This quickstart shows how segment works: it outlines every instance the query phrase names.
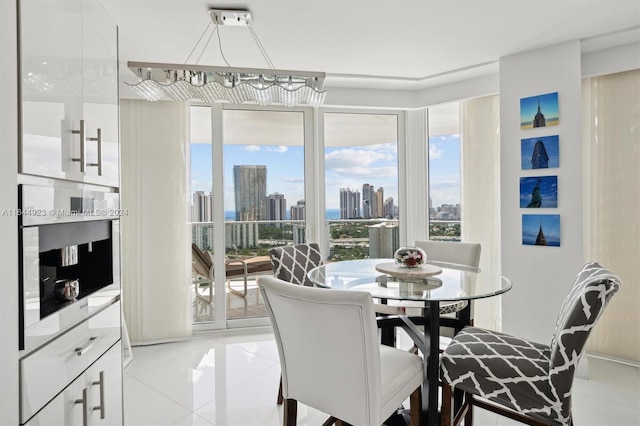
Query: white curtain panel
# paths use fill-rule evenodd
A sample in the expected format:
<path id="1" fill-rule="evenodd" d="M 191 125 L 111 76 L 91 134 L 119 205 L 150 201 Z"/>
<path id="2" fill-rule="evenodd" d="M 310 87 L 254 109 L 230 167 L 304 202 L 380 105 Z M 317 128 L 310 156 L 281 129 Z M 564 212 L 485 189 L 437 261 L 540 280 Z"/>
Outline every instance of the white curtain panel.
<path id="1" fill-rule="evenodd" d="M 583 127 L 585 223 L 585 261 L 597 261 L 618 275 L 623 283 L 619 297 L 614 298 L 588 340 L 588 352 L 640 362 L 640 123 L 640 70 L 636 70 L 586 79 L 583 83 Z M 560 168 L 563 161 L 573 161 L 577 159 L 561 159 Z"/>
<path id="2" fill-rule="evenodd" d="M 481 243 L 480 269 L 499 272 L 501 268 L 500 255 L 500 139 L 499 131 L 500 127 L 499 95 L 464 100 L 461 104 L 461 135 L 462 229 L 462 242 Z M 481 327 L 501 331 L 501 307 L 502 297 L 493 297 L 487 299 L 479 300 L 474 303 L 474 324 Z"/>
<path id="3" fill-rule="evenodd" d="M 188 150 L 187 135 L 187 108 L 185 104 L 174 102 L 160 102 L 152 103 L 136 100 L 121 100 L 121 205 L 129 213 L 122 217 L 122 267 L 123 309 L 132 345 L 163 342 L 183 339 L 191 336 L 190 285 L 191 272 L 190 249 L 190 228 L 188 224 L 189 197 L 187 182 Z"/>

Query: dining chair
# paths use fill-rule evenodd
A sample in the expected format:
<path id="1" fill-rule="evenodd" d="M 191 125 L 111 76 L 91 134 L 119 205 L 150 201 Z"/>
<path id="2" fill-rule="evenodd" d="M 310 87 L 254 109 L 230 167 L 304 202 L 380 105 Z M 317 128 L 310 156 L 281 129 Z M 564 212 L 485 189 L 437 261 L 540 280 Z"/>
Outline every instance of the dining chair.
<path id="1" fill-rule="evenodd" d="M 409 397 L 411 426 L 419 425 L 421 408 L 421 385 L 423 381 L 422 361 L 417 355 L 379 344 L 375 314 L 371 295 L 367 292 L 332 290 L 290 284 L 275 277 L 264 276 L 257 279 L 273 328 L 281 363 L 284 400 L 284 426 L 296 425 L 297 401 L 331 415 L 327 424 L 346 422 L 355 425 L 381 425 Z"/>
<path id="2" fill-rule="evenodd" d="M 289 283 L 312 287 L 315 285 L 308 279 L 307 274 L 310 270 L 323 264 L 323 260 L 318 243 L 302 243 L 291 245 L 271 248 L 268 253 L 271 261 L 273 272 L 275 277 Z M 282 381 L 281 377 L 278 391 L 277 400 L 278 405 L 283 404 Z"/>
<path id="3" fill-rule="evenodd" d="M 323 264 L 323 258 L 317 243 L 304 243 L 278 247 L 274 247 L 269 250 L 269 254 L 274 276 L 284 281 L 295 284 L 306 286 L 314 286 L 312 282 L 308 279 L 307 274 L 310 270 Z"/>
<path id="4" fill-rule="evenodd" d="M 427 262 L 440 262 L 456 264 L 478 269 L 482 245 L 478 243 L 470 243 L 443 241 L 415 240 L 414 245 L 424 250 L 427 255 Z M 441 321 L 442 328 L 453 328 L 453 332 L 449 332 L 448 336 L 452 336 L 466 325 L 471 325 L 471 313 L 470 307 L 465 318 L 461 318 L 460 314 L 468 305 L 468 300 L 450 303 L 441 303 L 439 311 L 441 316 L 455 316 L 455 318 Z M 425 307 L 424 303 L 408 301 L 390 301 L 385 309 L 376 309 L 387 314 L 402 314 L 407 316 L 416 324 L 423 324 Z M 443 337 L 440 342 L 443 349 L 448 342 L 448 337 Z M 446 334 L 444 331 L 441 335 Z"/>
<path id="5" fill-rule="evenodd" d="M 618 277 L 596 263 L 588 263 L 579 272 L 570 292 L 562 305 L 549 346 L 518 337 L 474 327 L 466 327 L 454 337 L 441 357 L 441 377 L 443 385 L 442 425 L 455 425 L 464 419 L 465 426 L 472 425 L 474 405 L 531 425 L 572 425 L 571 392 L 574 374 L 589 335 L 613 295 L 619 290 L 621 283 Z M 460 410 L 454 415 L 452 408 L 452 388 L 464 390 L 464 402 Z"/>

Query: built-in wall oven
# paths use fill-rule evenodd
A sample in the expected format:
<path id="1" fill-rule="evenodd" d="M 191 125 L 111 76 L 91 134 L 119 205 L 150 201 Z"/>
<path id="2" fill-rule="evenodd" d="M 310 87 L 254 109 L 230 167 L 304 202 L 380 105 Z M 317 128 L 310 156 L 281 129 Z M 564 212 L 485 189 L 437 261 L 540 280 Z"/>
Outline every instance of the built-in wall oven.
<path id="1" fill-rule="evenodd" d="M 120 253 L 119 248 L 120 218 L 123 213 L 119 208 L 119 198 L 118 193 L 87 189 L 80 185 L 72 186 L 41 186 L 22 184 L 19 189 L 20 261 L 20 349 L 26 352 L 34 350 L 118 300 L 120 296 Z"/>

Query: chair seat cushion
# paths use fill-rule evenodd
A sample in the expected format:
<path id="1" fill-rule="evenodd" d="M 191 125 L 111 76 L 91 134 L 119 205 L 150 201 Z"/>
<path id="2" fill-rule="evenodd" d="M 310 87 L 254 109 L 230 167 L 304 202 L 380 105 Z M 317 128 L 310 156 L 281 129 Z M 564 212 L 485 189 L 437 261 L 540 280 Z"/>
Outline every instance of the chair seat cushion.
<path id="1" fill-rule="evenodd" d="M 422 359 L 418 356 L 414 354 L 388 346 L 380 345 L 381 379 L 381 401 L 382 403 L 381 414 L 382 419 L 386 418 L 390 415 L 401 405 L 405 398 L 423 382 L 422 365 Z"/>
<path id="2" fill-rule="evenodd" d="M 547 420 L 553 415 L 552 407 L 558 406 L 559 402 L 552 396 L 549 380 L 550 347 L 505 334 L 472 327 L 466 327 L 454 337 L 443 354 L 441 361 L 441 379 L 454 387 L 501 404 L 514 410 Z"/>

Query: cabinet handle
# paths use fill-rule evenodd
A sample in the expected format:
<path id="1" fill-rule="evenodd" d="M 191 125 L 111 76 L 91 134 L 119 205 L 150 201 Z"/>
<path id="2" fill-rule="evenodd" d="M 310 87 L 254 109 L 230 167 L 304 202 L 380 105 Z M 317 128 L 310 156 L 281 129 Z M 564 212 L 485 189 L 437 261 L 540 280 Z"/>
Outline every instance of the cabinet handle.
<path id="1" fill-rule="evenodd" d="M 82 414 L 83 420 L 82 425 L 84 426 L 88 426 L 89 411 L 88 410 L 88 390 L 85 386 L 82 393 L 82 398 L 80 399 L 74 400 L 75 404 L 82 404 Z"/>
<path id="2" fill-rule="evenodd" d="M 89 350 L 90 350 L 93 345 L 98 341 L 104 337 L 104 335 L 99 335 L 101 336 L 93 336 L 89 338 L 89 339 L 85 345 L 78 347 L 77 347 L 73 350 L 75 351 L 77 356 L 81 356 Z"/>
<path id="3" fill-rule="evenodd" d="M 98 175 L 102 177 L 102 143 L 101 130 L 99 127 L 97 130 L 97 137 L 93 138 L 94 137 L 87 138 L 87 140 L 97 142 L 97 148 L 98 158 L 97 163 L 88 163 L 87 166 L 97 167 L 98 169 Z"/>
<path id="4" fill-rule="evenodd" d="M 85 124 L 84 120 L 80 120 L 80 130 L 72 130 L 72 134 L 80 134 L 80 158 L 72 158 L 72 161 L 76 162 L 80 162 L 80 171 L 85 174 L 86 168 L 86 154 L 85 131 Z"/>
<path id="5" fill-rule="evenodd" d="M 100 371 L 99 376 L 99 380 L 92 383 L 92 385 L 99 385 L 100 399 L 100 405 L 93 407 L 94 411 L 100 410 L 100 418 L 105 420 L 105 404 L 104 385 L 105 387 L 104 380 L 104 371 Z"/>

